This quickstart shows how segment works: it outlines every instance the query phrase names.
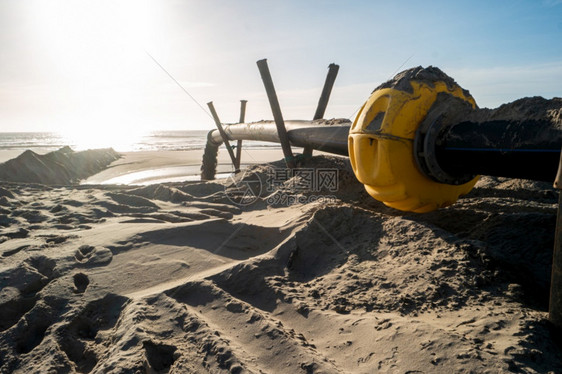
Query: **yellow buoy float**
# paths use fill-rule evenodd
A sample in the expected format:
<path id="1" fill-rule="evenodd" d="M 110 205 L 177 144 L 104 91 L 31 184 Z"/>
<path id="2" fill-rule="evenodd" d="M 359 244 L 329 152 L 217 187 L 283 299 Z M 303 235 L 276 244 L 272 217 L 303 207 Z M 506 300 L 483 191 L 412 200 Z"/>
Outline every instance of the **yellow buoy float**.
<path id="1" fill-rule="evenodd" d="M 476 183 L 478 176 L 465 183 L 456 185 L 436 182 L 421 172 L 415 160 L 414 149 L 414 142 L 418 128 L 441 92 L 450 95 L 467 102 L 475 109 L 477 105 L 471 95 L 438 69 L 432 68 L 422 69 L 422 67 L 406 71 L 375 90 L 363 106 L 351 127 L 348 140 L 349 154 L 353 171 L 360 182 L 364 184 L 367 191 L 374 198 L 395 209 L 423 213 L 453 204 L 460 196 L 468 193 Z"/>

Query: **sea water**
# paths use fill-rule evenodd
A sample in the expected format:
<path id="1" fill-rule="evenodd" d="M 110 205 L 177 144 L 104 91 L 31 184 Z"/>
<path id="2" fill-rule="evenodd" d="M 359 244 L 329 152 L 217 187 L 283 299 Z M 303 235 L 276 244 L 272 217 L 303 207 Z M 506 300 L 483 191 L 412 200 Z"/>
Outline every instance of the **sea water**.
<path id="1" fill-rule="evenodd" d="M 126 140 L 108 138 L 98 144 L 96 148 L 112 148 L 119 152 L 152 151 L 193 150 L 204 149 L 207 138 L 208 130 L 193 130 L 191 131 L 153 131 Z M 0 132 L 0 151 L 22 152 L 29 149 L 41 153 L 53 151 L 69 145 L 73 150 L 78 151 L 91 148 L 86 143 L 82 144 L 78 141 L 55 132 L 14 132 L 4 133 Z M 280 148 L 276 143 L 252 141 L 245 141 L 244 148 L 248 149 L 263 148 Z M 2 162 L 7 160 L 0 160 Z"/>
<path id="2" fill-rule="evenodd" d="M 174 151 L 203 150 L 206 145 L 208 130 L 194 130 L 192 131 L 155 131 L 124 139 L 101 138 L 102 142 L 96 142 L 92 148 L 92 143 L 84 143 L 55 132 L 18 132 L 0 133 L 0 164 L 15 157 L 27 150 L 31 150 L 39 154 L 44 154 L 68 146 L 77 151 L 95 148 L 112 148 L 118 152 L 163 151 Z M 176 166 L 147 170 L 140 170 L 101 181 L 96 180 L 95 183 L 108 184 L 146 184 L 200 179 L 200 165 L 191 165 L 189 166 Z M 279 144 L 268 142 L 244 141 L 244 149 L 281 149 Z M 217 168 L 217 178 L 226 177 L 231 173 L 232 165 L 219 164 Z"/>

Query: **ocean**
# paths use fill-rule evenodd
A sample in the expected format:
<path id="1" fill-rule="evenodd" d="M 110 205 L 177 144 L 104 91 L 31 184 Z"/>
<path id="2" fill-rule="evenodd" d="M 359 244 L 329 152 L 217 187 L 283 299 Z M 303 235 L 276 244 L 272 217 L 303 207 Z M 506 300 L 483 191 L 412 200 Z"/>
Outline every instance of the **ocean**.
<path id="1" fill-rule="evenodd" d="M 203 150 L 206 144 L 208 130 L 196 130 L 194 131 L 154 131 L 139 135 L 119 138 L 115 137 L 108 137 L 103 134 L 96 136 L 81 136 L 69 137 L 53 132 L 0 132 L 0 164 L 16 157 L 28 149 L 40 154 L 44 154 L 68 146 L 77 151 L 89 149 L 112 148 L 118 152 L 167 151 L 182 151 Z M 147 170 L 131 170 L 115 176 L 105 177 L 103 174 L 89 178 L 82 182 L 96 184 L 147 184 L 200 179 L 200 163 L 199 158 L 194 165 L 163 165 Z M 282 157 L 281 148 L 279 144 L 267 142 L 249 141 L 244 141 L 243 149 L 247 150 L 256 149 L 279 149 L 279 158 Z M 217 178 L 227 178 L 232 171 L 232 164 L 228 162 L 217 165 Z M 257 161 L 244 154 L 242 166 L 247 166 Z"/>
<path id="2" fill-rule="evenodd" d="M 65 146 L 69 146 L 76 151 L 93 148 L 112 148 L 119 152 L 152 151 L 191 150 L 204 149 L 207 137 L 208 130 L 194 130 L 192 131 L 152 131 L 125 141 L 121 139 L 103 138 L 95 143 L 85 142 L 78 138 L 71 138 L 55 132 L 0 132 L 0 151 L 12 151 L 9 153 L 20 153 L 29 149 L 41 153 L 57 150 Z M 263 148 L 281 148 L 278 144 L 266 142 L 245 141 L 244 147 L 248 149 Z"/>

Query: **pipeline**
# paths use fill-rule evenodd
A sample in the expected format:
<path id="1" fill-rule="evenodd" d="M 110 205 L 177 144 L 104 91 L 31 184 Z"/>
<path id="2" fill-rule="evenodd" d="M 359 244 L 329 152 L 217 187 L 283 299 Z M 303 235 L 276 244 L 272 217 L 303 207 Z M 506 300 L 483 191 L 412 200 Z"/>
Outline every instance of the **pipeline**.
<path id="1" fill-rule="evenodd" d="M 521 99 L 492 110 L 478 108 L 473 97 L 450 77 L 436 67 L 417 67 L 398 74 L 391 80 L 376 88 L 351 125 L 347 120 L 284 121 L 290 145 L 342 155 L 349 155 L 354 174 L 371 196 L 389 206 L 403 211 L 426 212 L 451 205 L 460 197 L 471 190 L 480 175 L 553 181 L 555 177 L 562 144 L 562 98 L 548 100 L 538 97 Z M 227 140 L 254 140 L 281 143 L 275 121 L 261 121 L 253 123 L 242 123 L 223 126 Z M 214 179 L 217 162 L 217 149 L 223 141 L 220 131 L 214 130 L 209 133 L 202 166 L 202 180 Z"/>
<path id="2" fill-rule="evenodd" d="M 347 139 L 351 123 L 348 119 L 335 119 L 331 120 L 297 121 L 284 121 L 291 146 L 309 148 L 330 153 L 347 156 L 348 152 Z M 240 140 L 250 140 L 280 143 L 278 132 L 274 121 L 260 121 L 260 122 L 225 125 L 224 131 L 229 141 Z M 223 142 L 220 132 L 212 129 L 208 134 L 201 170 L 201 180 L 213 180 L 216 172 L 218 148 Z"/>
<path id="3" fill-rule="evenodd" d="M 222 136 L 217 130 L 209 132 L 202 168 L 202 179 L 212 179 L 215 175 L 218 148 L 224 140 L 259 140 L 284 144 L 284 154 L 292 155 L 291 151 L 286 152 L 288 136 L 289 146 L 305 147 L 305 155 L 312 149 L 348 156 L 355 175 L 371 196 L 388 206 L 399 210 L 423 213 L 451 205 L 461 196 L 471 191 L 480 175 L 528 179 L 553 182 L 556 188 L 562 188 L 562 98 L 548 100 L 538 97 L 521 99 L 492 110 L 478 108 L 473 97 L 442 71 L 434 67 L 417 67 L 400 73 L 391 80 L 376 88 L 361 109 L 352 125 L 341 122 L 326 127 L 326 123 L 312 121 L 276 121 L 265 121 L 248 124 L 227 125 Z M 562 332 L 562 193 L 559 204 L 552 277 L 549 320 Z M 278 135 L 282 129 L 283 139 Z M 263 60 L 257 64 L 265 65 Z"/>

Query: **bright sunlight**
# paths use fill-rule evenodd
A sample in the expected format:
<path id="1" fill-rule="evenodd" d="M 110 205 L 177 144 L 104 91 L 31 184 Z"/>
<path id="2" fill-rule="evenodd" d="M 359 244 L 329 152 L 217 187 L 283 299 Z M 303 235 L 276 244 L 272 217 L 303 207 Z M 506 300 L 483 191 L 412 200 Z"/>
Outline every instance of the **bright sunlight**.
<path id="1" fill-rule="evenodd" d="M 51 121 L 62 135 L 72 140 L 78 149 L 108 147 L 125 150 L 150 124 L 141 117 L 143 102 L 138 100 L 139 93 L 149 91 L 149 82 L 146 77 L 147 67 L 154 70 L 144 54 L 143 45 L 151 44 L 149 23 L 147 15 L 150 11 L 150 2 L 140 1 L 107 1 L 85 2 L 63 1 L 47 2 L 37 1 L 32 9 L 35 32 L 33 37 L 40 38 L 43 49 L 40 54 L 47 57 L 43 64 L 51 68 L 51 79 L 56 79 L 58 87 L 65 91 L 66 110 L 57 114 Z"/>

